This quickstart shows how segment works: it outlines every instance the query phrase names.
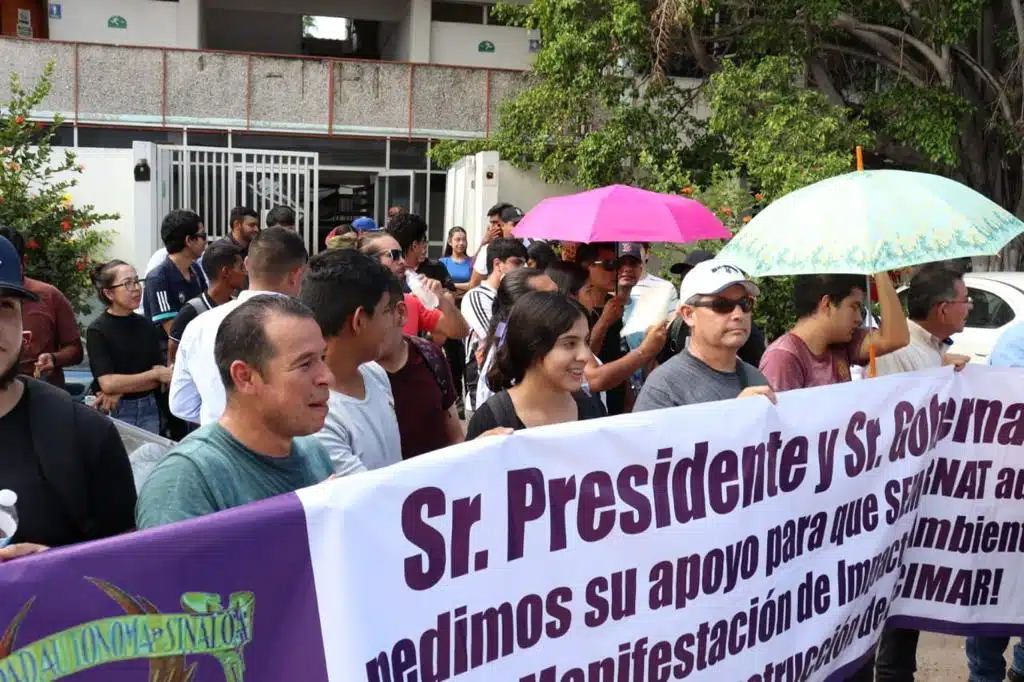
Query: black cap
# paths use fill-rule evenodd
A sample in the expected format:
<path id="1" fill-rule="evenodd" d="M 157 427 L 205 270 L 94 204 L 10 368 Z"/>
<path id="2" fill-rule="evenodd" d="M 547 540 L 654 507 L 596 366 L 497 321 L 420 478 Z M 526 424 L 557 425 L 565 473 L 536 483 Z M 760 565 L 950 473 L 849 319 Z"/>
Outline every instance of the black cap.
<path id="1" fill-rule="evenodd" d="M 638 242 L 619 242 L 616 249 L 616 254 L 618 258 L 627 257 L 632 257 L 642 261 L 643 259 L 643 244 Z"/>
<path id="2" fill-rule="evenodd" d="M 24 287 L 24 283 L 21 259 L 13 244 L 4 237 L 0 236 L 0 293 L 11 295 L 28 300 L 35 301 L 39 300 L 37 296 Z"/>
<path id="3" fill-rule="evenodd" d="M 673 264 L 670 269 L 671 274 L 683 275 L 696 265 L 714 258 L 714 254 L 704 250 L 697 250 L 688 254 L 683 262 Z"/>
<path id="4" fill-rule="evenodd" d="M 501 222 L 510 222 L 516 225 L 525 216 L 522 210 L 515 206 L 508 206 L 501 211 L 500 218 Z"/>

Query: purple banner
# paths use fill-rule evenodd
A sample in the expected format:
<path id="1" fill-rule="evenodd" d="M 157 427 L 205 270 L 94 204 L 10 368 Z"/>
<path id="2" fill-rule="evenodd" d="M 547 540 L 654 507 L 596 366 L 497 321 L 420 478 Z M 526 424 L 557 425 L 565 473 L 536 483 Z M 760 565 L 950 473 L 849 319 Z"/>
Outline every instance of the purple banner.
<path id="1" fill-rule="evenodd" d="M 285 680 L 328 682 L 304 510 L 297 496 L 291 494 L 193 521 L 40 554 L 0 565 L 0 682 L 45 682 L 72 677 L 77 682 L 278 682 Z"/>

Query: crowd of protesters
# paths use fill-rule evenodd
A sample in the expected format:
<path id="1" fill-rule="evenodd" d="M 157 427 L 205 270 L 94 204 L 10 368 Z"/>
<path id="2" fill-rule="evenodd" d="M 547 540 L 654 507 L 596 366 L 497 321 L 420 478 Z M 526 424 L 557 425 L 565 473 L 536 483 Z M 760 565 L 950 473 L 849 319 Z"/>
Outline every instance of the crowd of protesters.
<path id="1" fill-rule="evenodd" d="M 331 231 L 321 251 L 310 257 L 291 208 L 275 208 L 261 229 L 259 213 L 242 206 L 230 212 L 230 233 L 210 244 L 202 218 L 192 211 L 174 210 L 162 220 L 160 249 L 142 273 L 119 259 L 96 265 L 90 274 L 103 310 L 81 337 L 70 302 L 55 287 L 23 276 L 24 240 L 16 229 L 0 227 L 0 483 L 18 492 L 19 527 L 12 543 L 0 550 L 0 560 L 210 514 L 338 477 L 388 467 L 469 439 L 507 435 L 516 430 L 641 411 L 736 399 L 775 400 L 778 392 L 852 381 L 853 369 L 877 355 L 880 375 L 966 363 L 948 350 L 951 336 L 962 330 L 971 307 L 961 271 L 945 263 L 922 266 L 909 282 L 906 315 L 891 277 L 883 272 L 872 278 L 881 324 L 865 325 L 866 284 L 860 275 L 811 275 L 795 278 L 795 326 L 769 344 L 752 320 L 761 288 L 740 269 L 698 250 L 670 269 L 679 286 L 648 272 L 652 249 L 642 242 L 582 244 L 564 261 L 558 243 L 518 240 L 513 233 L 524 211 L 503 203 L 488 211 L 488 230 L 474 250 L 462 227 L 449 230 L 440 260 L 429 258 L 428 225 L 420 216 L 395 208 L 383 229 L 367 217 Z M 918 632 L 887 628 L 873 660 L 848 679 L 913 680 Z M 178 442 L 139 487 L 114 422 L 106 416 Z M 973 638 L 967 643 L 971 680 L 1002 680 L 1007 639 Z M 637 301 L 652 290 L 665 297 L 673 314 L 639 332 L 623 332 Z M 84 350 L 94 378 L 92 407 L 71 400 L 61 370 L 82 361 Z M 1024 325 L 1017 325 L 1001 338 L 991 363 L 1006 366 L 1024 365 Z M 1024 652 L 1018 644 L 1010 679 L 1022 679 Z"/>

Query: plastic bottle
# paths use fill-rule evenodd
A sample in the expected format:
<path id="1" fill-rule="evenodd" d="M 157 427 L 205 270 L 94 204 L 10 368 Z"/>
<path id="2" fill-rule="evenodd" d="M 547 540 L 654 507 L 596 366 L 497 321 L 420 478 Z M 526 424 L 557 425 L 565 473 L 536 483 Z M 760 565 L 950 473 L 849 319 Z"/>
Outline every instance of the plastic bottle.
<path id="1" fill-rule="evenodd" d="M 439 304 L 439 300 L 435 294 L 427 290 L 424 286 L 422 276 L 418 273 L 410 270 L 406 272 L 407 284 L 410 290 L 422 303 L 428 309 L 435 309 Z"/>
<path id="2" fill-rule="evenodd" d="M 17 495 L 14 491 L 8 489 L 4 489 L 0 491 L 0 548 L 6 546 L 11 540 L 17 530 L 18 524 L 18 518 L 16 509 Z"/>

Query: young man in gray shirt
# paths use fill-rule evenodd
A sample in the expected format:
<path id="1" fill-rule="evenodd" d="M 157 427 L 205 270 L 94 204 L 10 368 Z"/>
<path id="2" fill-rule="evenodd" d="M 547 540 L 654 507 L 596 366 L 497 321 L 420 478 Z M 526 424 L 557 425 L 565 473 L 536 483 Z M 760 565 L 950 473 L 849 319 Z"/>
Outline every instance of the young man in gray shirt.
<path id="1" fill-rule="evenodd" d="M 697 264 L 686 276 L 681 284 L 679 313 L 691 330 L 688 346 L 652 373 L 641 391 L 634 408 L 634 412 L 753 396 L 764 396 L 775 403 L 774 393 L 760 370 L 738 359 L 737 352 L 746 342 L 751 332 L 753 303 L 760 292 L 755 283 L 736 267 L 714 259 Z"/>

